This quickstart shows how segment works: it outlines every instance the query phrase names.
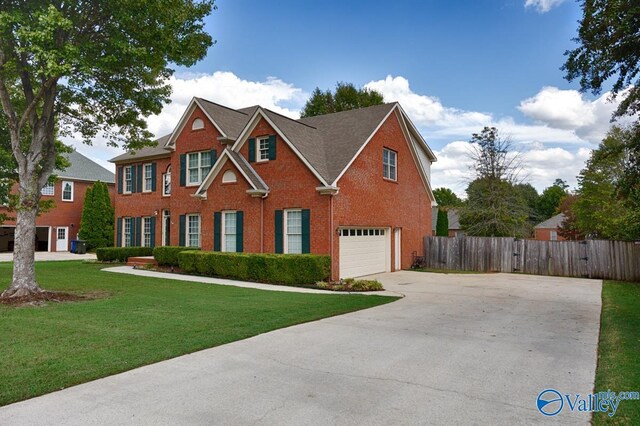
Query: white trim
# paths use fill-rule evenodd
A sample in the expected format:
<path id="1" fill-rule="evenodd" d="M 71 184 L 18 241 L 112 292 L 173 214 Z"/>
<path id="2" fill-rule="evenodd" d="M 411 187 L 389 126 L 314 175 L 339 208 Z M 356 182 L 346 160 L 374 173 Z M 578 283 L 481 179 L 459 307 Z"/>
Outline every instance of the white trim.
<path id="1" fill-rule="evenodd" d="M 185 214 L 185 228 L 184 232 L 185 238 L 185 247 L 201 247 L 202 241 L 202 216 L 198 213 L 191 214 Z M 198 217 L 198 246 L 190 246 L 189 219 L 190 217 Z"/>
<path id="2" fill-rule="evenodd" d="M 200 187 L 202 183 L 206 177 L 206 175 L 202 176 L 202 163 L 203 153 L 209 154 L 212 151 L 208 150 L 200 151 L 187 152 L 185 157 L 186 169 L 185 171 L 186 175 L 186 183 L 185 187 Z M 189 155 L 195 155 L 198 154 L 198 164 L 197 168 L 198 172 L 198 182 L 190 182 L 190 169 Z M 213 166 L 213 164 L 210 165 L 210 171 Z"/>
<path id="3" fill-rule="evenodd" d="M 260 136 L 255 138 L 255 156 L 256 154 L 255 162 L 259 163 L 268 162 L 269 160 L 269 136 Z M 261 150 L 262 152 L 261 143 L 266 141 L 267 145 L 267 157 L 262 159 L 262 155 Z"/>
<path id="4" fill-rule="evenodd" d="M 397 108 L 398 104 L 396 101 L 395 104 L 391 109 L 379 123 L 370 135 L 347 164 L 338 176 L 330 186 L 338 186 L 337 184 L 340 179 L 349 168 L 355 160 L 366 147 L 371 140 L 381 127 L 386 121 L 393 111 Z"/>
<path id="5" fill-rule="evenodd" d="M 73 202 L 74 200 L 74 182 L 72 181 L 62 181 L 61 188 L 61 201 L 68 202 Z M 65 199 L 65 188 L 66 184 L 70 184 L 71 194 L 71 198 L 69 199 Z"/>
<path id="6" fill-rule="evenodd" d="M 69 250 L 69 240 L 70 242 L 69 233 L 69 227 L 59 226 L 57 227 L 56 228 L 56 252 L 68 252 Z M 64 229 L 65 235 L 65 240 L 59 239 L 59 230 Z M 59 247 L 58 242 L 61 241 L 65 241 L 65 246 L 63 250 L 59 250 Z"/>
<path id="7" fill-rule="evenodd" d="M 205 127 L 204 121 L 201 118 L 197 117 L 191 123 L 191 130 L 194 131 L 199 130 L 203 130 Z"/>
<path id="8" fill-rule="evenodd" d="M 401 233 L 402 235 L 402 228 L 395 228 L 394 231 L 394 267 L 395 271 L 401 270 L 401 261 L 402 249 L 401 251 L 402 244 L 401 239 L 402 241 Z"/>
<path id="9" fill-rule="evenodd" d="M 325 180 L 317 171 L 306 159 L 284 134 L 267 115 L 261 107 L 258 107 L 254 114 L 240 134 L 237 140 L 233 145 L 231 149 L 236 152 L 240 151 L 244 144 L 249 138 L 249 136 L 259 121 L 258 117 L 262 116 L 265 120 L 287 144 L 316 177 L 324 185 L 329 186 Z"/>
<path id="10" fill-rule="evenodd" d="M 206 195 L 208 188 L 217 176 L 228 159 L 233 163 L 236 168 L 244 178 L 255 191 L 264 191 L 259 189 L 253 184 L 251 179 L 247 176 L 243 170 L 233 157 L 231 157 L 226 149 L 225 149 L 219 157 L 215 164 L 214 164 L 206 177 L 202 182 L 196 192 L 197 195 L 201 196 Z M 260 177 L 256 174 L 267 190 L 268 193 L 268 187 Z"/>
<path id="11" fill-rule="evenodd" d="M 141 192 L 145 193 L 149 193 L 152 192 L 153 184 L 153 177 L 152 173 L 153 169 L 152 163 L 143 163 L 142 166 L 142 170 L 143 174 L 142 179 L 142 185 L 143 187 Z M 150 167 L 149 171 L 151 183 L 151 186 L 147 191 L 146 186 L 147 178 L 146 169 L 148 165 Z"/>
<path id="12" fill-rule="evenodd" d="M 200 108 L 203 113 L 209 120 L 223 137 L 227 137 L 227 136 L 213 119 L 207 112 L 206 110 L 198 100 L 196 97 L 193 97 L 187 108 L 180 119 L 178 123 L 172 132 L 170 137 L 165 144 L 165 147 L 173 149 L 177 136 L 181 133 L 185 126 L 189 118 L 192 114 L 196 106 Z"/>
<path id="13" fill-rule="evenodd" d="M 122 175 L 123 179 L 122 186 L 122 193 L 125 194 L 131 194 L 133 191 L 133 184 L 134 186 L 132 168 L 136 166 L 134 165 L 129 165 L 127 166 L 123 166 L 123 171 Z M 126 172 L 127 168 L 129 171 L 130 178 L 131 184 L 131 189 L 127 191 L 127 183 Z"/>
<path id="14" fill-rule="evenodd" d="M 234 213 L 236 222 L 235 227 L 235 234 L 232 234 L 237 237 L 237 210 L 222 210 L 221 213 L 221 225 L 220 240 L 221 238 L 220 245 L 220 252 L 228 252 L 226 249 L 226 220 L 225 218 L 227 213 Z M 237 246 L 236 246 L 233 252 L 237 252 Z"/>
<path id="15" fill-rule="evenodd" d="M 152 235 L 151 224 L 151 218 L 150 216 L 146 216 L 141 218 L 141 228 L 140 232 L 141 238 L 141 247 L 151 247 L 151 240 L 153 239 Z M 147 242 L 145 234 L 145 224 L 148 223 L 150 232 L 149 235 L 149 242 L 148 240 L 149 245 L 147 246 Z"/>
<path id="16" fill-rule="evenodd" d="M 383 146 L 383 156 L 382 160 L 383 168 L 383 178 L 394 182 L 398 182 L 398 152 L 392 149 Z M 385 151 L 389 153 L 388 158 L 389 161 L 385 165 L 384 156 Z M 387 167 L 389 176 L 385 176 L 385 174 Z M 394 171 L 392 178 L 391 173 L 392 167 Z M 393 161 L 391 161 L 392 157 L 393 153 Z"/>
<path id="17" fill-rule="evenodd" d="M 437 158 L 422 136 L 408 116 L 400 104 L 397 105 L 402 114 L 403 120 L 407 123 L 409 124 L 412 131 L 419 139 L 422 144 L 422 146 L 426 151 L 432 163 L 437 161 Z"/>
<path id="18" fill-rule="evenodd" d="M 291 209 L 284 209 L 283 214 L 283 253 L 288 255 L 289 251 L 288 228 L 288 214 L 291 212 L 300 212 L 301 230 L 300 235 L 299 233 L 301 239 L 300 244 L 300 253 L 293 253 L 296 254 L 303 254 L 303 250 L 302 237 L 303 233 L 302 224 L 302 208 L 293 208 Z M 299 235 L 297 234 L 290 234 L 293 235 Z"/>

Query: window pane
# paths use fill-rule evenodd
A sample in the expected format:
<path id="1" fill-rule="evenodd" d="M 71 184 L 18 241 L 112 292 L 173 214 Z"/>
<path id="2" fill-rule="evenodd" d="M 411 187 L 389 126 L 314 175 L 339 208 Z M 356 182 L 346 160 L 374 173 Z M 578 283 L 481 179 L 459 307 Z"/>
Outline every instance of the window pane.
<path id="1" fill-rule="evenodd" d="M 41 195 L 53 196 L 54 194 L 54 185 L 50 184 L 46 184 L 42 189 L 41 191 Z"/>
<path id="2" fill-rule="evenodd" d="M 71 200 L 72 198 L 72 184 L 68 182 L 65 182 L 63 185 L 63 200 Z"/>
<path id="3" fill-rule="evenodd" d="M 302 235 L 288 235 L 288 248 L 287 252 L 291 254 L 301 254 L 302 252 Z"/>
<path id="4" fill-rule="evenodd" d="M 131 218 L 125 218 L 124 221 L 123 234 L 124 232 L 124 246 L 127 246 L 125 247 L 131 246 Z"/>
<path id="5" fill-rule="evenodd" d="M 189 154 L 188 155 L 188 167 L 191 168 L 197 168 L 198 166 L 198 153 L 191 153 Z"/>
<path id="6" fill-rule="evenodd" d="M 152 165 L 150 164 L 145 164 L 144 168 L 145 186 L 144 190 L 147 191 L 151 191 L 152 187 Z"/>
<path id="7" fill-rule="evenodd" d="M 188 216 L 188 227 L 187 231 L 188 235 L 188 245 L 191 247 L 200 247 L 200 217 L 195 215 L 190 215 L 192 216 Z"/>
<path id="8" fill-rule="evenodd" d="M 207 168 L 211 166 L 211 156 L 209 152 L 204 152 L 200 153 L 200 164 L 202 168 Z"/>
<path id="9" fill-rule="evenodd" d="M 301 221 L 302 217 L 302 211 L 287 211 L 287 234 L 301 234 L 302 230 L 302 225 Z"/>
<path id="10" fill-rule="evenodd" d="M 198 173 L 198 169 L 189 169 L 189 183 L 197 183 L 199 182 Z"/>
<path id="11" fill-rule="evenodd" d="M 259 142 L 259 159 L 262 160 L 268 160 L 269 154 L 269 147 L 268 138 L 264 138 L 266 139 L 260 139 Z"/>

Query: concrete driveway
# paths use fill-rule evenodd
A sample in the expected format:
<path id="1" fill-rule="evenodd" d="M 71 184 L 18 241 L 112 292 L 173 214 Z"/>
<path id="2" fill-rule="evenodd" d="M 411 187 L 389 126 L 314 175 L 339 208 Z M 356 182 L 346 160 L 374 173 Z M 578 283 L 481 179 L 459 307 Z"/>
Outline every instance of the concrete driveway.
<path id="1" fill-rule="evenodd" d="M 536 410 L 536 396 L 549 386 L 563 392 L 587 394 L 593 390 L 600 312 L 601 281 L 502 274 L 480 275 L 445 275 L 402 271 L 378 276 L 388 289 L 405 293 L 405 299 L 375 308 L 271 332 L 256 337 L 162 362 L 23 402 L 0 408 L 0 424 L 22 425 L 45 424 L 85 425 L 94 424 L 266 424 L 306 425 L 327 424 L 529 424 L 533 423 L 588 424 L 591 415 L 564 411 L 554 418 L 545 418 Z"/>
<path id="2" fill-rule="evenodd" d="M 81 254 L 76 254 L 68 252 L 35 252 L 35 261 L 56 261 L 79 260 L 95 260 L 97 256 L 93 253 Z M 0 262 L 9 262 L 13 261 L 13 253 L 5 253 L 0 253 Z"/>

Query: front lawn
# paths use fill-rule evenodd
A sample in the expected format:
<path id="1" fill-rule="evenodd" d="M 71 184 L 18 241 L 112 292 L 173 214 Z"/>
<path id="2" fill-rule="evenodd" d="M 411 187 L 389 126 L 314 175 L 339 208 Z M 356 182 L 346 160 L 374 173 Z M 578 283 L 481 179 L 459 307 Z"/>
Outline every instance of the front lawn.
<path id="1" fill-rule="evenodd" d="M 231 342 L 280 328 L 388 303 L 396 299 L 388 296 L 324 295 L 269 291 L 203 284 L 102 272 L 103 265 L 72 261 L 68 262 L 43 262 L 36 264 L 39 283 L 48 290 L 102 294 L 107 293 L 107 297 L 72 303 L 52 303 L 38 307 L 11 307 L 0 305 L 0 406 L 177 356 Z M 0 288 L 8 287 L 11 277 L 11 263 L 0 263 Z"/>
<path id="2" fill-rule="evenodd" d="M 602 312 L 595 389 L 599 392 L 610 390 L 614 392 L 629 391 L 640 392 L 640 284 L 611 281 L 605 281 L 602 293 Z M 640 400 L 621 401 L 615 416 L 611 417 L 602 413 L 594 415 L 594 423 L 598 425 L 603 424 L 615 424 L 636 425 L 640 424 Z"/>

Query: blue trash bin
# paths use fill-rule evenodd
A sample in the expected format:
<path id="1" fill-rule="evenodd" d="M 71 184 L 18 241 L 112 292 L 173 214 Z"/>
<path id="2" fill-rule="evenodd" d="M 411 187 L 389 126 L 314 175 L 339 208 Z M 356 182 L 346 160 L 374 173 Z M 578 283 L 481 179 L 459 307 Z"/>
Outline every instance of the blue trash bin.
<path id="1" fill-rule="evenodd" d="M 71 253 L 77 253 L 77 245 L 78 241 L 76 240 L 71 240 Z"/>

